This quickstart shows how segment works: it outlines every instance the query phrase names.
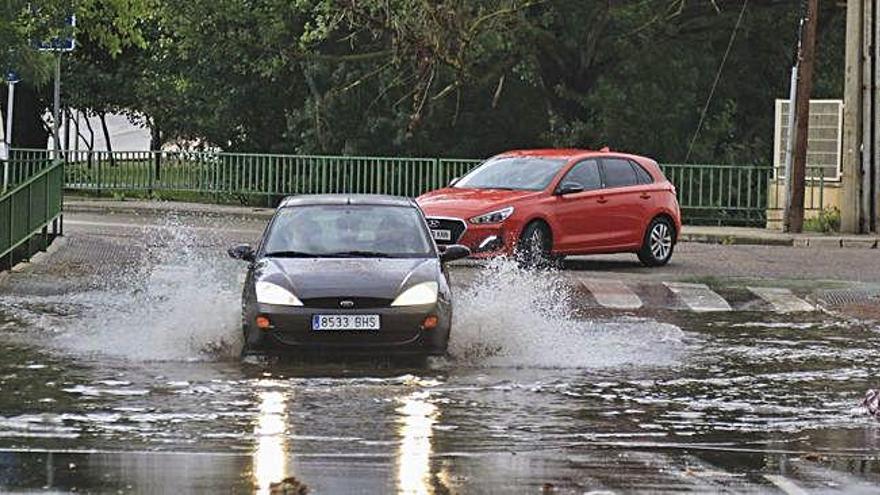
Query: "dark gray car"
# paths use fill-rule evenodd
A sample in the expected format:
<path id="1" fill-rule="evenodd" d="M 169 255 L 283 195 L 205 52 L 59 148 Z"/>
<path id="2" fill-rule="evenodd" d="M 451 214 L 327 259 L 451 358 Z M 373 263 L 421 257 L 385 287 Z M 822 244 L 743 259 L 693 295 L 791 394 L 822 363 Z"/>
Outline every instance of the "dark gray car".
<path id="1" fill-rule="evenodd" d="M 413 200 L 386 196 L 354 195 L 292 196 L 280 204 L 256 250 L 245 244 L 228 250 L 231 257 L 250 262 L 242 296 L 243 308 L 244 353 L 287 349 L 365 354 L 400 354 L 442 355 L 446 352 L 452 318 L 451 295 L 445 262 L 469 256 L 469 250 L 462 246 L 452 246 L 439 253 L 420 210 Z"/>

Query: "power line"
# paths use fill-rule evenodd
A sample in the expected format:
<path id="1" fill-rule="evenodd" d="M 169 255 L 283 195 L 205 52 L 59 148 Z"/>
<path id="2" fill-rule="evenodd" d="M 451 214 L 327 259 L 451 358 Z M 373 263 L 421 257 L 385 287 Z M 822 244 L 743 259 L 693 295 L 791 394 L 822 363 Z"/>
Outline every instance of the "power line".
<path id="1" fill-rule="evenodd" d="M 738 30 L 741 25 L 749 0 L 745 0 L 741 10 L 736 24 L 730 38 L 725 52 L 715 77 L 711 90 L 701 114 L 698 126 L 690 142 L 684 162 L 688 163 L 690 157 L 694 146 L 700 132 L 721 77 L 724 68 L 735 41 Z"/>

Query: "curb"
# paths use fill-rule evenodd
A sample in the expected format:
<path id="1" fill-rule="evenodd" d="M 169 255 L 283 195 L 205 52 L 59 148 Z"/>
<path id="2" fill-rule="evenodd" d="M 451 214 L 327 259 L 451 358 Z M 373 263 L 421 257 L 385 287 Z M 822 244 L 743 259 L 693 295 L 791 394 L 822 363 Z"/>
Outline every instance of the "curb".
<path id="1" fill-rule="evenodd" d="M 795 239 L 791 237 L 764 237 L 736 234 L 729 234 L 725 235 L 717 234 L 691 233 L 683 232 L 679 237 L 680 242 L 688 242 L 709 244 L 730 245 L 754 245 L 777 246 L 795 246 Z"/>
<path id="2" fill-rule="evenodd" d="M 121 214 L 142 214 L 181 213 L 223 216 L 231 215 L 259 219 L 270 219 L 274 213 L 275 209 L 231 206 L 168 202 L 120 204 L 119 202 L 104 204 L 98 201 L 65 200 L 63 207 L 65 212 L 80 213 Z"/>
<path id="3" fill-rule="evenodd" d="M 19 273 L 29 270 L 27 269 L 36 263 L 40 263 L 43 259 L 56 251 L 65 244 L 67 243 L 67 238 L 63 236 L 59 236 L 51 241 L 45 251 L 39 251 L 35 253 L 28 259 L 20 262 L 15 265 L 8 271 L 0 272 L 0 283 L 11 273 Z"/>
<path id="4" fill-rule="evenodd" d="M 680 236 L 681 242 L 689 242 L 728 245 L 749 245 L 782 246 L 805 248 L 830 249 L 840 248 L 851 249 L 880 249 L 880 238 L 867 236 L 861 237 L 849 236 L 845 237 L 835 236 L 806 236 L 785 234 L 760 236 L 745 234 L 710 234 L 694 232 L 683 232 Z"/>

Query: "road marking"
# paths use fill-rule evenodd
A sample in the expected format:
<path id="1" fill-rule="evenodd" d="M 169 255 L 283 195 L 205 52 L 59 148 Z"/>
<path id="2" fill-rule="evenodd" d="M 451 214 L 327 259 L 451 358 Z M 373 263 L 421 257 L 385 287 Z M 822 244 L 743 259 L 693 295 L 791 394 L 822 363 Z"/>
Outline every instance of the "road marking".
<path id="1" fill-rule="evenodd" d="M 711 290 L 704 284 L 671 282 L 664 282 L 664 285 L 674 293 L 689 308 L 694 311 L 701 312 L 728 311 L 732 310 L 731 306 L 719 295 Z"/>
<path id="2" fill-rule="evenodd" d="M 145 229 L 169 229 L 170 227 L 165 225 L 142 223 L 137 224 L 131 223 L 107 222 L 99 222 L 64 219 L 64 226 L 100 227 L 113 228 L 124 228 L 144 230 Z M 188 230 L 201 231 L 219 231 L 224 233 L 237 234 L 258 234 L 263 231 L 263 226 L 254 226 L 254 229 L 238 229 L 223 227 L 208 227 L 185 225 L 172 227 Z"/>
<path id="3" fill-rule="evenodd" d="M 783 313 L 800 312 L 810 312 L 815 310 L 814 306 L 795 296 L 789 289 L 779 288 L 753 287 L 748 287 L 749 290 L 772 305 L 775 311 Z"/>
<path id="4" fill-rule="evenodd" d="M 764 475 L 765 480 L 766 479 L 786 494 L 791 495 L 806 495 L 808 492 L 801 488 L 792 481 L 785 477 L 780 475 Z"/>
<path id="5" fill-rule="evenodd" d="M 612 280 L 592 279 L 589 278 L 585 279 L 581 279 L 581 283 L 588 289 L 599 304 L 607 308 L 620 309 L 640 309 L 643 305 L 641 299 L 621 281 L 617 280 Z"/>

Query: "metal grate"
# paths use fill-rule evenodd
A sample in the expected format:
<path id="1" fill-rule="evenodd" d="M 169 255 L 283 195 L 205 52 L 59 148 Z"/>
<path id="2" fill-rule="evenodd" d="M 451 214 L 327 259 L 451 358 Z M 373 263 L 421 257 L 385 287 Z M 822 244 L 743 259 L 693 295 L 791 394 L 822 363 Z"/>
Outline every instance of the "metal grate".
<path id="1" fill-rule="evenodd" d="M 817 293 L 817 299 L 824 307 L 843 306 L 853 304 L 862 304 L 875 303 L 880 304 L 880 289 L 832 289 L 830 290 L 822 290 Z"/>

